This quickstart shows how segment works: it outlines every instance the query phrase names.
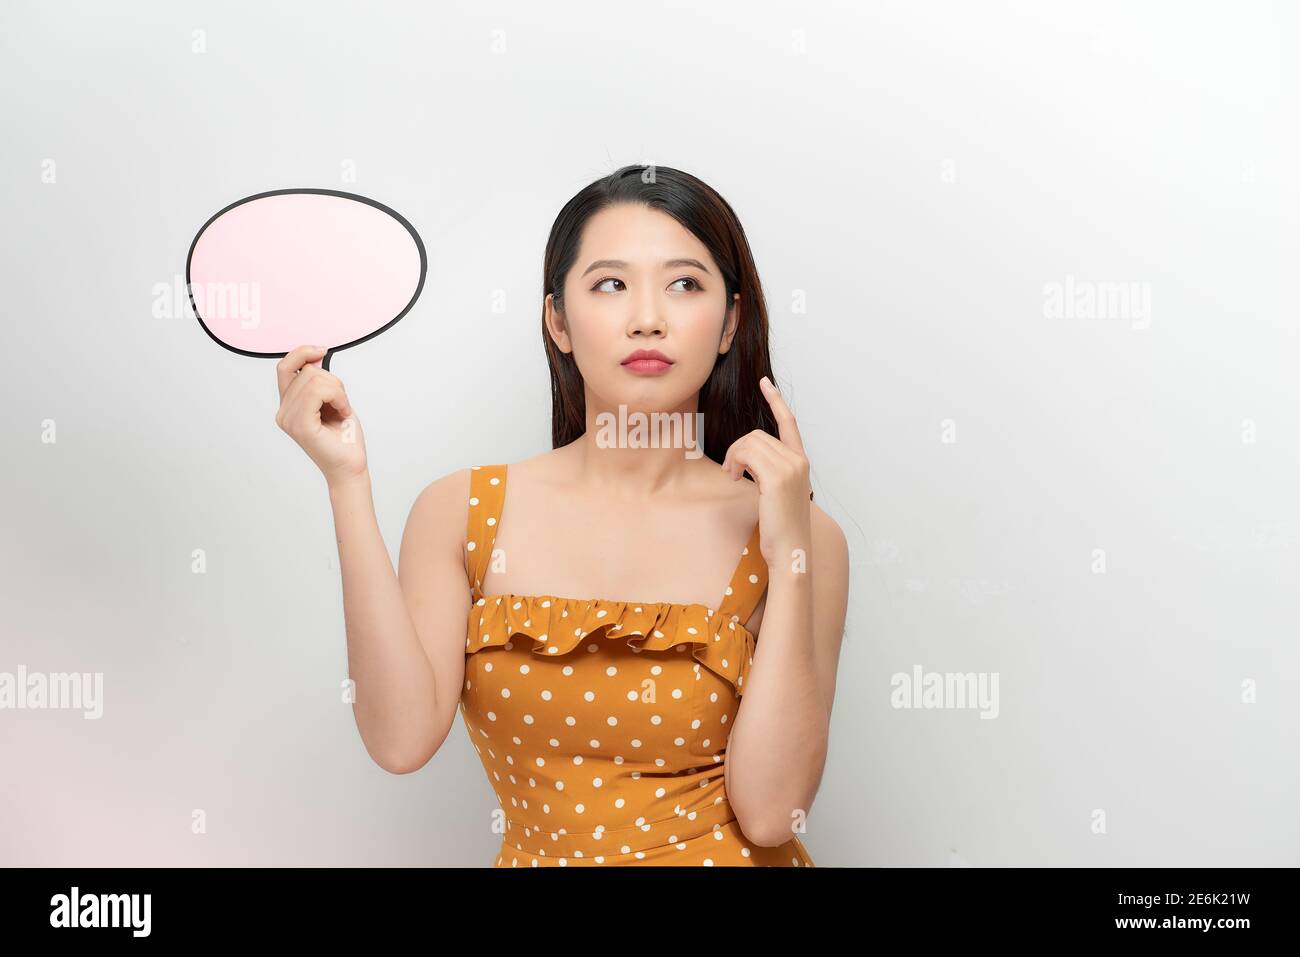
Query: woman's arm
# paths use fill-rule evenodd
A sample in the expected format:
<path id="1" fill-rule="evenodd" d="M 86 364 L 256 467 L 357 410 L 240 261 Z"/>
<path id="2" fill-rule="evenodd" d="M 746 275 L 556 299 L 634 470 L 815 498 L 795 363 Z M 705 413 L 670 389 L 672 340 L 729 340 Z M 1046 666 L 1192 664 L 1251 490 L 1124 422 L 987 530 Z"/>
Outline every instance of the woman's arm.
<path id="1" fill-rule="evenodd" d="M 724 774 L 725 788 L 743 834 L 758 845 L 776 846 L 790 839 L 792 830 L 800 829 L 815 797 L 825 763 L 837 665 L 846 616 L 849 566 L 847 545 L 840 527 L 811 499 L 810 466 L 795 417 L 774 384 L 764 375 L 759 385 L 772 410 L 779 436 L 758 428 L 731 443 L 721 467 L 735 480 L 748 471 L 759 487 L 760 546 L 769 572 L 761 635 L 729 739 Z"/>
<path id="2" fill-rule="evenodd" d="M 354 716 L 367 752 L 382 767 L 393 773 L 408 773 L 422 768 L 439 749 L 454 722 L 464 670 L 464 631 L 470 603 L 462 556 L 469 469 L 463 469 L 428 485 L 418 497 L 407 519 L 396 574 L 377 524 L 368 474 L 330 487 L 342 579 L 348 654 L 348 673 L 355 686 Z"/>
<path id="3" fill-rule="evenodd" d="M 725 766 L 725 788 L 745 837 L 762 846 L 777 846 L 791 839 L 796 822 L 802 822 L 811 808 L 822 777 L 828 746 L 828 732 L 847 606 L 849 559 L 843 530 L 817 504 L 809 502 L 811 546 L 804 567 L 789 555 L 769 563 L 768 587 L 759 640 L 745 683 L 742 703 L 730 733 Z"/>
<path id="4" fill-rule="evenodd" d="M 411 511 L 402 543 L 400 576 L 395 572 L 375 516 L 363 431 L 340 378 L 320 368 L 326 349 L 303 345 L 287 353 L 276 366 L 280 401 L 275 422 L 299 444 L 320 469 L 329 490 L 339 554 L 354 717 L 368 753 L 383 768 L 400 774 L 421 768 L 440 747 L 454 720 L 463 674 L 463 644 L 470 599 L 462 558 L 470 472 L 467 468 L 434 482 L 421 493 Z"/>

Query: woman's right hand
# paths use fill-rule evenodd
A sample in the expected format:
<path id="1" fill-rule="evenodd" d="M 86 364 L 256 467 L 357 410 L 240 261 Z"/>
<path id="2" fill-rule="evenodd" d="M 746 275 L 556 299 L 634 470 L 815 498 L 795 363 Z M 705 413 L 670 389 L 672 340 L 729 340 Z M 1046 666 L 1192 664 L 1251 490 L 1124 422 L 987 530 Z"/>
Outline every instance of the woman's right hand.
<path id="1" fill-rule="evenodd" d="M 281 402 L 275 418 L 276 424 L 300 445 L 320 470 L 330 487 L 365 475 L 368 463 L 360 422 L 354 415 L 340 378 L 319 367 L 327 349 L 313 346 L 299 346 L 285 355 L 276 368 Z"/>

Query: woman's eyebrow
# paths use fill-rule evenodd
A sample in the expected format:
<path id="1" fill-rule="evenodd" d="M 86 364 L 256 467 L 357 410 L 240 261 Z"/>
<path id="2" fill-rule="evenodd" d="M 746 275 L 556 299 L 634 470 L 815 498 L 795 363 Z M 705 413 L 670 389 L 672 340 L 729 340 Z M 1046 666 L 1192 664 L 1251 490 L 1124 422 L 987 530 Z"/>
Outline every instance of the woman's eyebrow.
<path id="1" fill-rule="evenodd" d="M 696 268 L 709 275 L 709 269 L 697 260 L 689 258 L 679 258 L 665 261 L 662 265 L 663 269 L 685 267 Z M 597 268 L 608 268 L 627 269 L 629 264 L 625 261 L 610 259 L 600 259 L 592 262 L 582 274 L 584 276 Z"/>

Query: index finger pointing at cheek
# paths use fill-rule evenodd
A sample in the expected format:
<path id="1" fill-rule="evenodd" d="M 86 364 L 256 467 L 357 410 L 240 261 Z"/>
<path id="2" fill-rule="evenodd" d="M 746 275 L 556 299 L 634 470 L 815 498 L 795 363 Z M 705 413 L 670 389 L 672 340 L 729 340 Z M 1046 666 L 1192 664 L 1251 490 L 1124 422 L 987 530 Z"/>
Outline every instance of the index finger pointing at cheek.
<path id="1" fill-rule="evenodd" d="M 801 454 L 805 454 L 800 434 L 793 414 L 775 386 L 765 374 L 760 380 L 760 386 L 770 405 L 778 426 L 779 437 L 782 441 Z"/>

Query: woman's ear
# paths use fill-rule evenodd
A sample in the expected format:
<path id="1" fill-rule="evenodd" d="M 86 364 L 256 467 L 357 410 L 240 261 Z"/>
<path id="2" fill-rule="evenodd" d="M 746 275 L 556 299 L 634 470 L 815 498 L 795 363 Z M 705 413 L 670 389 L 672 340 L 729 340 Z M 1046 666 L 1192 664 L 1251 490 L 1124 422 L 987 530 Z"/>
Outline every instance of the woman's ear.
<path id="1" fill-rule="evenodd" d="M 561 352 L 570 353 L 572 348 L 567 329 L 567 325 L 562 313 L 555 307 L 553 294 L 548 293 L 544 299 L 547 331 Z"/>
<path id="2" fill-rule="evenodd" d="M 719 347 L 719 354 L 725 354 L 729 349 L 738 328 L 740 307 L 739 303 L 740 293 L 733 293 L 733 301 L 727 311 L 724 321 L 723 332 Z"/>

